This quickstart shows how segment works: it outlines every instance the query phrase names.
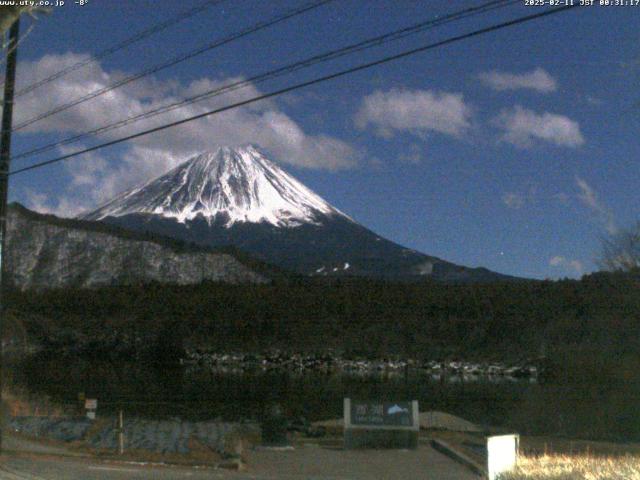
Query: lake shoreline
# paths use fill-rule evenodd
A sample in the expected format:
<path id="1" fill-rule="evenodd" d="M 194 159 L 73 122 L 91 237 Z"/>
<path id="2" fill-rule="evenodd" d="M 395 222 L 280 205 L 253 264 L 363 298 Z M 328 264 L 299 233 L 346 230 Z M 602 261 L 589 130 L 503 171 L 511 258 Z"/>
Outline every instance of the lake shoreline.
<path id="1" fill-rule="evenodd" d="M 361 375 L 383 374 L 396 375 L 405 375 L 418 371 L 431 375 L 432 377 L 455 378 L 472 381 L 474 377 L 480 379 L 497 378 L 537 381 L 540 369 L 532 363 L 475 362 L 458 360 L 436 360 L 422 361 L 414 359 L 390 358 L 371 359 L 357 358 L 346 358 L 331 352 L 322 354 L 291 353 L 277 350 L 263 353 L 231 353 L 200 349 L 187 349 L 180 363 L 190 369 L 224 373 L 236 373 L 255 372 L 266 373 L 271 371 L 289 373 L 318 372 Z"/>

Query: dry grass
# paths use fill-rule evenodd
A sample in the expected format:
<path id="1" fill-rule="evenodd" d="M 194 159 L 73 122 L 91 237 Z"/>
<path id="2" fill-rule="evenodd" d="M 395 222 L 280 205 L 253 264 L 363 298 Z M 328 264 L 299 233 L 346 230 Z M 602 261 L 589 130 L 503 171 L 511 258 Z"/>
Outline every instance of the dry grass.
<path id="1" fill-rule="evenodd" d="M 577 455 L 581 455 L 601 457 L 618 457 L 628 455 L 634 455 L 640 457 L 640 444 L 636 443 L 621 443 L 617 442 L 573 439 L 544 436 L 520 436 L 520 452 L 527 456 L 537 456 L 545 454 L 564 455 L 572 456 Z"/>
<path id="2" fill-rule="evenodd" d="M 13 387 L 5 387 L 2 392 L 2 407 L 4 415 L 13 417 L 24 416 L 65 417 L 76 413 L 73 406 L 67 405 L 62 405 L 52 400 L 48 397 L 44 395 L 37 395 L 31 394 L 24 389 Z"/>
<path id="3" fill-rule="evenodd" d="M 536 456 L 520 456 L 518 460 L 518 466 L 515 472 L 500 476 L 501 480 L 615 480 L 640 480 L 640 456 L 633 455 L 617 456 L 598 456 L 587 454 L 566 455 L 558 454 Z"/>

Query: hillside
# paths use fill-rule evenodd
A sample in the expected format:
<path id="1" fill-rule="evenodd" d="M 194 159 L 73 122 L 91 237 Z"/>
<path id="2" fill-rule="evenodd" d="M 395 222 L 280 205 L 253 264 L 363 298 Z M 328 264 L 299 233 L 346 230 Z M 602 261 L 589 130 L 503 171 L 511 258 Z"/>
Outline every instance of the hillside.
<path id="1" fill-rule="evenodd" d="M 129 232 L 112 226 L 90 222 L 58 218 L 54 216 L 35 213 L 18 204 L 11 204 L 9 211 L 7 230 L 7 246 L 6 263 L 7 281 L 10 286 L 20 289 L 44 289 L 74 287 L 94 287 L 117 284 L 135 284 L 155 281 L 177 284 L 193 284 L 204 280 L 231 283 L 260 283 L 268 280 L 268 275 L 277 271 L 260 262 L 251 261 L 248 257 L 230 249 L 226 250 L 198 247 L 155 235 Z"/>

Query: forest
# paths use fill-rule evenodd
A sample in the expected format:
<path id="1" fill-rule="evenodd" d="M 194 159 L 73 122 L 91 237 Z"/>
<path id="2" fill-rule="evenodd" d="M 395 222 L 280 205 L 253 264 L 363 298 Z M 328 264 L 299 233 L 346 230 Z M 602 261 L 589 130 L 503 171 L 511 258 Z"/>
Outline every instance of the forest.
<path id="1" fill-rule="evenodd" d="M 7 329 L 46 349 L 74 354 L 112 357 L 158 355 L 170 362 L 179 359 L 185 348 L 206 348 L 219 351 L 254 352 L 277 348 L 285 351 L 323 353 L 331 350 L 349 358 L 372 358 L 395 357 L 428 360 L 454 359 L 489 361 L 528 361 L 544 358 L 568 375 L 629 376 L 640 358 L 640 270 L 623 273 L 595 273 L 578 280 L 506 282 L 489 284 L 447 285 L 428 281 L 403 283 L 353 278 L 330 279 L 294 277 L 280 277 L 265 285 L 228 285 L 215 282 L 189 286 L 159 284 L 35 292 L 11 291 L 4 293 L 9 310 Z"/>

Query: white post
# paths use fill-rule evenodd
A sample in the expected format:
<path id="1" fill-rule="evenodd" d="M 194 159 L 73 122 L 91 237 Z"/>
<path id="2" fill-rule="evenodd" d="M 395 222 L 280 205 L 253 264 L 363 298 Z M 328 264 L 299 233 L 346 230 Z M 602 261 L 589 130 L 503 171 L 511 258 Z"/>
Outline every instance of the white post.
<path id="1" fill-rule="evenodd" d="M 517 462 L 519 443 L 519 435 L 515 434 L 504 435 L 487 437 L 487 468 L 489 480 L 496 480 L 500 474 L 513 470 L 517 466 Z"/>

